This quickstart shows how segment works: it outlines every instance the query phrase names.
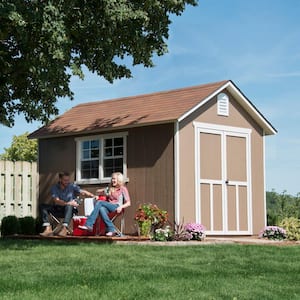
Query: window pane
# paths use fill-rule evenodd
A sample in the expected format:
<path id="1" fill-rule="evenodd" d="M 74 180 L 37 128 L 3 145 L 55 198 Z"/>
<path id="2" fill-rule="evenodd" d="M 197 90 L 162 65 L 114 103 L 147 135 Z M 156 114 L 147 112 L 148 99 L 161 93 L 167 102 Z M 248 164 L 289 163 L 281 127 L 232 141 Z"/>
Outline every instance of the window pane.
<path id="1" fill-rule="evenodd" d="M 99 149 L 92 149 L 91 152 L 91 158 L 98 158 L 99 156 Z"/>
<path id="2" fill-rule="evenodd" d="M 99 174 L 98 169 L 96 170 L 91 170 L 90 176 L 92 176 L 89 178 L 99 178 Z"/>
<path id="3" fill-rule="evenodd" d="M 115 147 L 114 150 L 114 156 L 122 156 L 123 154 L 123 147 Z"/>
<path id="4" fill-rule="evenodd" d="M 82 169 L 81 174 L 82 179 L 88 179 L 89 177 L 89 171 L 83 171 Z"/>
<path id="5" fill-rule="evenodd" d="M 92 140 L 91 143 L 91 148 L 93 149 L 97 148 L 95 149 L 99 149 L 99 140 Z"/>
<path id="6" fill-rule="evenodd" d="M 85 141 L 83 142 L 82 143 L 82 149 L 89 149 L 90 148 L 89 144 L 90 146 L 90 142 L 89 141 Z"/>
<path id="7" fill-rule="evenodd" d="M 108 157 L 112 156 L 112 148 L 105 148 L 104 152 L 104 156 Z"/>
<path id="8" fill-rule="evenodd" d="M 123 138 L 115 138 L 114 141 L 114 146 L 123 146 Z"/>
<path id="9" fill-rule="evenodd" d="M 81 175 L 82 179 L 99 178 L 99 167 L 98 169 L 99 164 L 99 160 L 92 160 L 88 161 L 82 161 L 81 164 Z"/>
<path id="10" fill-rule="evenodd" d="M 113 159 L 105 159 L 104 162 L 104 166 L 105 170 L 107 168 L 112 168 L 113 166 Z"/>
<path id="11" fill-rule="evenodd" d="M 109 169 L 104 169 L 104 177 L 111 177 L 112 173 L 113 173 L 113 169 L 111 168 L 107 168 Z"/>
<path id="12" fill-rule="evenodd" d="M 113 172 L 119 172 L 124 173 L 123 166 L 123 158 L 119 158 L 115 159 L 105 159 L 104 162 L 104 166 L 103 168 L 104 172 L 104 176 L 106 177 L 110 177 Z"/>
<path id="13" fill-rule="evenodd" d="M 89 155 L 90 154 L 89 150 L 83 150 L 82 153 L 82 159 L 86 159 L 90 158 Z"/>
<path id="14" fill-rule="evenodd" d="M 82 161 L 81 164 L 81 168 L 82 170 L 86 170 L 90 168 L 90 161 Z"/>
<path id="15" fill-rule="evenodd" d="M 111 147 L 112 145 L 112 139 L 105 139 L 105 142 L 104 147 Z"/>
<path id="16" fill-rule="evenodd" d="M 114 160 L 114 165 L 115 171 L 118 171 L 123 172 L 123 158 L 119 158 Z"/>

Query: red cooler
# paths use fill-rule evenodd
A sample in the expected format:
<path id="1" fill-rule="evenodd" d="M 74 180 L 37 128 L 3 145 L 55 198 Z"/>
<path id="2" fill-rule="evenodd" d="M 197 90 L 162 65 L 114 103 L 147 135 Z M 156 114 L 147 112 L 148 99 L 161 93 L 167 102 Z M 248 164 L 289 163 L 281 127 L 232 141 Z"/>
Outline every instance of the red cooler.
<path id="1" fill-rule="evenodd" d="M 96 226 L 94 224 L 93 231 L 83 230 L 78 228 L 79 225 L 83 226 L 86 223 L 87 217 L 83 216 L 77 216 L 73 217 L 73 236 L 92 236 L 97 234 Z"/>

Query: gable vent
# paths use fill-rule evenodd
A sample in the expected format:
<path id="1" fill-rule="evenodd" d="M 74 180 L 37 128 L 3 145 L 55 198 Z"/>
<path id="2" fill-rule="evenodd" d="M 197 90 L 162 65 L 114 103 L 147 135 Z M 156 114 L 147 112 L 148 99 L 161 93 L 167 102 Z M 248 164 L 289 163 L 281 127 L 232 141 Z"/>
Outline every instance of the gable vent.
<path id="1" fill-rule="evenodd" d="M 220 93 L 217 97 L 217 111 L 218 115 L 227 116 L 229 116 L 229 100 L 228 96 L 224 93 Z"/>

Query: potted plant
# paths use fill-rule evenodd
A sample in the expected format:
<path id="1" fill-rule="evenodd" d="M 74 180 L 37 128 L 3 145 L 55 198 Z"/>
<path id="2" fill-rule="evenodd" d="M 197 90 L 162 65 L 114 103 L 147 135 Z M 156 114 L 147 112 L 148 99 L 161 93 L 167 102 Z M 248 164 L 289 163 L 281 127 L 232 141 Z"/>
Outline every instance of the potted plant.
<path id="1" fill-rule="evenodd" d="M 156 229 L 161 228 L 165 225 L 168 219 L 168 216 L 167 211 L 160 209 L 157 205 L 149 203 L 150 204 L 141 204 L 138 208 L 136 212 L 134 220 L 136 221 L 138 225 L 139 235 L 141 236 L 145 236 L 149 237 L 151 232 L 153 233 Z"/>

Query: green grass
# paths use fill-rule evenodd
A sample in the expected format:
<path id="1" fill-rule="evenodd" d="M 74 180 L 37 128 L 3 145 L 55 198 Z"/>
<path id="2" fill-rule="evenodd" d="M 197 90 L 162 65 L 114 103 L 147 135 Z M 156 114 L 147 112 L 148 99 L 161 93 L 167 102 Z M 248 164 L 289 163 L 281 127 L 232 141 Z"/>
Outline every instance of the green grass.
<path id="1" fill-rule="evenodd" d="M 29 241 L 0 239 L 0 299 L 128 299 L 265 299 L 300 299 L 300 246 L 281 247 L 277 246 L 247 245 L 228 244 L 188 246 L 167 246 L 71 243 L 60 241 L 46 241 L 37 240 Z"/>

